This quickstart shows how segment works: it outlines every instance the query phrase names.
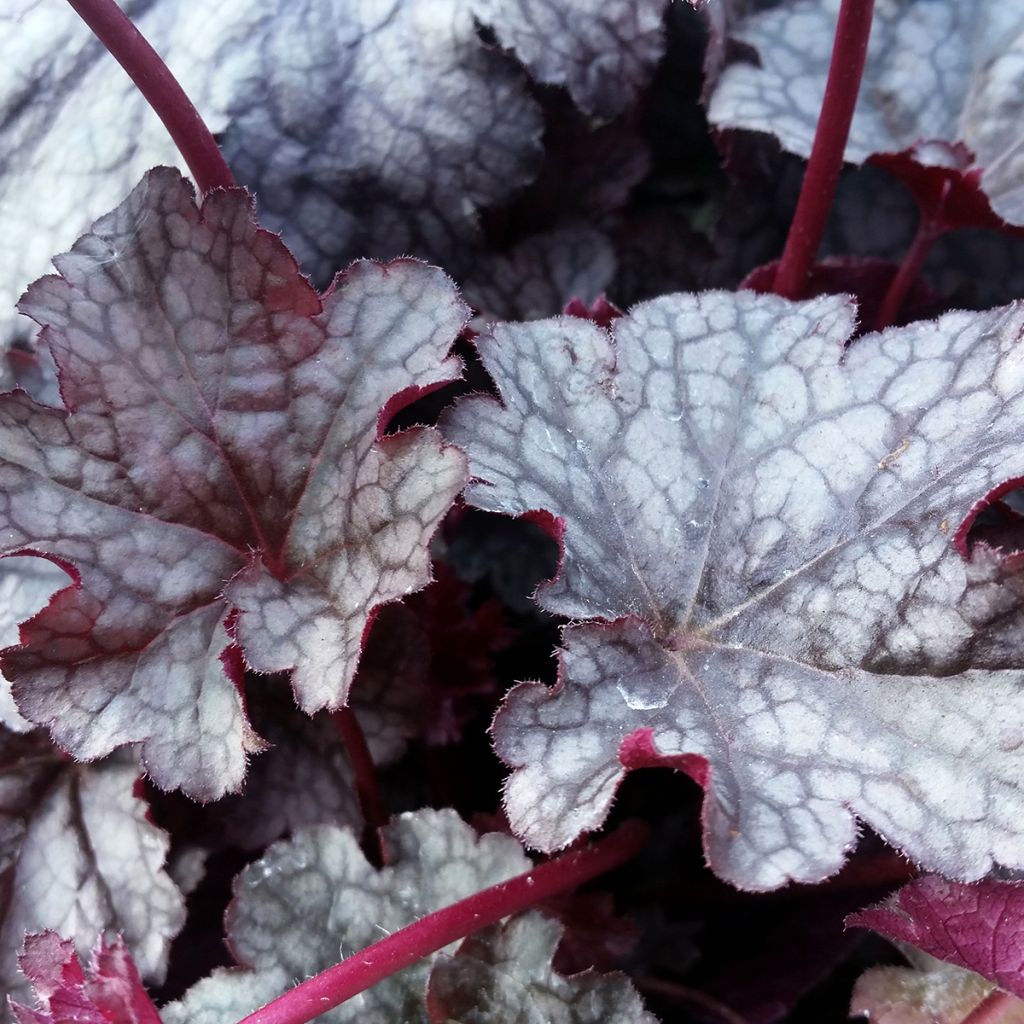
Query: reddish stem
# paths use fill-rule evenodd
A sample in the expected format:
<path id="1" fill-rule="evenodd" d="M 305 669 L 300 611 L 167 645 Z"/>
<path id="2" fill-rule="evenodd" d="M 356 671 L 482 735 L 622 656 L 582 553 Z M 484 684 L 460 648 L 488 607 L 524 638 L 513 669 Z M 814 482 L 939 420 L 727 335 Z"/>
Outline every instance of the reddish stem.
<path id="1" fill-rule="evenodd" d="M 919 221 L 915 236 L 906 252 L 899 268 L 887 290 L 873 325 L 873 330 L 881 330 L 894 322 L 914 281 L 918 278 L 924 263 L 934 243 L 950 227 L 944 218 L 945 205 L 951 188 L 951 182 L 946 181 L 941 192 L 928 209 L 919 204 Z"/>
<path id="2" fill-rule="evenodd" d="M 790 299 L 801 298 L 822 238 L 838 180 L 865 64 L 875 0 L 842 0 L 835 36 L 824 97 L 813 144 L 796 209 L 772 288 L 776 294 Z"/>
<path id="3" fill-rule="evenodd" d="M 558 856 L 526 873 L 472 895 L 423 918 L 302 983 L 245 1018 L 239 1024 L 305 1024 L 370 987 L 449 944 L 560 893 L 576 887 L 628 860 L 640 850 L 650 835 L 646 824 L 633 820 L 593 845 Z"/>
<path id="4" fill-rule="evenodd" d="M 163 123 L 188 166 L 201 192 L 206 193 L 215 188 L 236 187 L 236 182 L 213 137 L 187 95 L 160 57 L 113 0 L 67 0 L 124 69 Z"/>
<path id="5" fill-rule="evenodd" d="M 696 989 L 653 977 L 640 977 L 633 981 L 639 990 L 664 997 L 678 1004 L 696 1006 L 713 1014 L 728 1024 L 748 1024 L 745 1018 L 720 1001 Z"/>
<path id="6" fill-rule="evenodd" d="M 340 734 L 353 769 L 356 790 L 367 828 L 375 838 L 379 835 L 378 831 L 388 819 L 381 793 L 375 765 L 363 730 L 353 710 L 349 707 L 343 707 L 332 713 L 332 719 Z"/>
<path id="7" fill-rule="evenodd" d="M 909 289 L 919 276 L 924 263 L 935 241 L 944 233 L 942 227 L 929 219 L 921 218 L 916 233 L 895 275 L 889 285 L 873 324 L 873 330 L 881 330 L 889 326 L 894 322 L 902 307 Z"/>
<path id="8" fill-rule="evenodd" d="M 1012 1012 L 1019 1009 L 1020 1002 L 1016 997 L 1000 989 L 993 989 L 963 1020 L 960 1024 L 997 1024 Z"/>

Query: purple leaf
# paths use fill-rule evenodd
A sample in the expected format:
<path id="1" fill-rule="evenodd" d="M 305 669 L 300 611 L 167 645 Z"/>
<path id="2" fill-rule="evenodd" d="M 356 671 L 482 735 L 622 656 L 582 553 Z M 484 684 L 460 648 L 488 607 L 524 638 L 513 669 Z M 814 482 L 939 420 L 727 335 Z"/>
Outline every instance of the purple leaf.
<path id="1" fill-rule="evenodd" d="M 467 313 L 444 273 L 411 261 L 354 264 L 321 300 L 278 239 L 258 228 L 243 190 L 216 192 L 197 210 L 190 188 L 174 170 L 151 171 L 121 207 L 102 220 L 56 263 L 62 275 L 41 279 L 26 293 L 22 308 L 41 324 L 57 363 L 68 412 L 41 407 L 20 393 L 1 397 L 5 549 L 30 549 L 66 559 L 81 576 L 22 630 L 23 647 L 2 660 L 22 713 L 80 758 L 96 758 L 125 743 L 141 741 L 145 767 L 157 785 L 211 800 L 240 786 L 247 752 L 262 748 L 245 719 L 238 690 L 241 666 L 231 639 L 241 644 L 248 665 L 260 672 L 291 671 L 295 695 L 307 713 L 344 703 L 372 611 L 429 581 L 428 539 L 465 479 L 464 459 L 427 428 L 381 437 L 382 410 L 395 411 L 417 394 L 458 376 L 459 361 L 445 356 Z"/>
<path id="2" fill-rule="evenodd" d="M 1024 888 L 1017 883 L 988 879 L 969 885 L 935 876 L 926 876 L 911 881 L 882 903 L 852 915 L 847 920 L 848 925 L 870 928 L 891 939 L 908 943 L 943 961 L 974 971 L 1008 992 L 1024 998 Z"/>
<path id="3" fill-rule="evenodd" d="M 705 853 L 716 873 L 744 889 L 769 889 L 791 880 L 817 881 L 838 870 L 855 839 L 859 817 L 918 862 L 961 878 L 978 878 L 996 864 L 1024 867 L 1024 702 L 1021 697 L 1022 586 L 990 551 L 966 561 L 952 541 L 993 487 L 1024 474 L 1015 418 L 1024 399 L 1024 366 L 1018 358 L 1024 308 L 957 314 L 862 339 L 839 359 L 854 322 L 848 300 L 831 296 L 794 305 L 770 295 L 709 293 L 668 296 L 640 305 L 608 331 L 573 317 L 498 327 L 480 342 L 481 356 L 504 401 L 464 400 L 448 419 L 448 435 L 471 455 L 471 504 L 514 515 L 545 509 L 565 525 L 561 574 L 536 595 L 545 610 L 584 622 L 565 629 L 559 685 L 522 684 L 511 692 L 494 725 L 495 748 L 515 770 L 506 787 L 506 806 L 514 831 L 540 850 L 555 850 L 603 822 L 638 741 L 651 748 L 638 764 L 669 758 L 705 785 Z"/>
<path id="4" fill-rule="evenodd" d="M 518 916 L 466 938 L 452 956 L 438 957 L 431 972 L 427 992 L 427 1003 L 431 1024 L 459 1021 L 468 1024 L 508 1024 L 513 1021 L 531 1024 L 657 1024 L 656 1019 L 644 1010 L 642 1002 L 630 983 L 623 975 L 602 975 L 590 970 L 565 979 L 556 973 L 551 963 L 563 929 L 558 923 L 535 912 Z"/>
<path id="5" fill-rule="evenodd" d="M 426 810 L 400 816 L 383 832 L 390 863 L 378 871 L 367 862 L 351 832 L 325 826 L 303 830 L 291 840 L 274 845 L 261 860 L 245 869 L 236 881 L 235 898 L 228 915 L 229 941 L 242 968 L 218 971 L 189 990 L 183 999 L 163 1010 L 165 1024 L 229 1024 L 286 990 L 298 980 L 320 971 L 432 911 L 527 870 L 531 866 L 515 839 L 494 833 L 480 837 L 453 812 Z M 400 1020 L 424 1020 L 424 989 L 434 955 L 391 977 L 323 1017 L 325 1023 L 393 1024 Z"/>
<path id="6" fill-rule="evenodd" d="M 139 771 L 129 758 L 119 757 L 96 766 L 81 766 L 66 762 L 36 734 L 21 737 L 0 731 L 0 991 L 22 992 L 24 983 L 16 971 L 16 956 L 26 933 L 51 928 L 66 937 L 85 953 L 104 933 L 121 932 L 145 977 L 163 980 L 170 941 L 184 924 L 184 900 L 164 869 L 169 837 L 148 820 L 148 806 L 134 794 Z"/>
<path id="7" fill-rule="evenodd" d="M 859 164 L 874 154 L 898 153 L 916 146 L 915 159 L 924 164 L 947 159 L 941 150 L 919 143 L 962 143 L 974 157 L 969 173 L 981 172 L 981 187 L 997 214 L 1011 223 L 1024 223 L 1024 192 L 1018 187 L 1024 168 L 1019 97 L 1024 87 L 1024 12 L 1015 6 L 984 0 L 879 0 L 876 5 L 863 83 L 846 150 L 846 159 Z M 779 6 L 750 16 L 736 26 L 733 37 L 755 49 L 760 63 L 735 63 L 723 72 L 711 99 L 708 117 L 715 126 L 774 133 L 786 149 L 802 156 L 809 155 L 822 99 L 840 0 L 787 0 Z"/>
<path id="8" fill-rule="evenodd" d="M 83 971 L 72 942 L 51 931 L 26 936 L 24 951 L 19 958 L 20 966 L 36 995 L 38 1011 L 11 1003 L 18 1024 L 160 1024 L 160 1017 L 143 987 L 135 964 L 121 936 L 109 944 L 101 938 L 93 952 L 89 968 Z"/>

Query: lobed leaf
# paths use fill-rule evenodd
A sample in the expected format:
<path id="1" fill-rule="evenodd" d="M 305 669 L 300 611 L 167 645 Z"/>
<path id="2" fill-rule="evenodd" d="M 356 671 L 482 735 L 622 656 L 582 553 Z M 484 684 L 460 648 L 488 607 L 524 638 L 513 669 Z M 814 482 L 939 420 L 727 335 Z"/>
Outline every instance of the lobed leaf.
<path id="1" fill-rule="evenodd" d="M 563 927 L 535 911 L 511 919 L 466 938 L 452 956 L 438 956 L 431 972 L 427 992 L 428 1019 L 434 1024 L 457 1021 L 461 1024 L 656 1024 L 656 1019 L 644 1010 L 641 998 L 623 975 L 602 975 L 590 970 L 565 979 L 555 972 L 551 962 L 561 937 Z"/>
<path id="2" fill-rule="evenodd" d="M 1003 989 L 1024 999 L 1024 891 L 1019 884 L 988 878 L 970 885 L 934 876 L 924 876 L 911 881 L 883 902 L 851 915 L 846 924 L 872 929 L 893 940 L 908 943 L 941 960 L 977 973 Z"/>
<path id="3" fill-rule="evenodd" d="M 476 243 L 478 210 L 504 201 L 534 177 L 542 157 L 543 118 L 522 67 L 481 40 L 479 24 L 492 24 L 503 46 L 516 50 L 541 81 L 565 83 L 586 113 L 606 118 L 632 104 L 663 49 L 661 16 L 666 0 L 573 1 L 570 8 L 537 0 L 501 4 L 486 0 L 307 0 L 269 3 L 237 0 L 202 6 L 183 0 L 125 0 L 122 6 L 170 67 L 219 141 L 237 178 L 260 197 L 262 223 L 281 232 L 307 272 L 322 284 L 356 256 L 392 257 L 412 252 L 454 267 Z M 118 202 L 150 166 L 181 162 L 167 132 L 121 69 L 70 8 L 11 0 L 0 15 L 0 104 L 9 114 L 0 129 L 6 159 L 0 166 L 0 202 L 4 203 L 6 244 L 0 256 L 0 309 L 11 308 L 24 285 L 45 271 L 52 253 L 66 249 L 86 225 Z M 13 318 L 0 328 L 8 339 L 24 331 Z M 565 39 L 551 34 L 552 23 L 567 31 Z"/>
<path id="4" fill-rule="evenodd" d="M 411 261 L 354 264 L 321 300 L 278 239 L 255 226 L 248 196 L 241 190 L 216 191 L 199 209 L 178 172 L 158 168 L 56 264 L 61 273 L 38 281 L 21 305 L 40 324 L 56 361 L 67 411 L 42 407 L 20 393 L 0 397 L 4 549 L 48 553 L 74 566 L 79 580 L 22 628 L 23 647 L 2 658 L 21 712 L 79 757 L 89 759 L 139 740 L 146 769 L 158 785 L 210 800 L 240 786 L 247 752 L 262 748 L 246 722 L 236 684 L 242 671 L 232 643 L 239 643 L 249 666 L 260 672 L 291 671 L 296 697 L 307 713 L 344 703 L 374 608 L 418 588 L 429 580 L 428 539 L 464 481 L 463 457 L 427 428 L 381 437 L 385 417 L 415 396 L 459 375 L 459 363 L 446 355 L 467 314 L 444 273 Z"/>
<path id="5" fill-rule="evenodd" d="M 559 685 L 524 684 L 511 691 L 493 726 L 497 752 L 515 770 L 506 787 L 506 809 L 515 832 L 542 850 L 555 850 L 605 820 L 619 781 L 629 769 L 665 762 L 690 772 L 704 787 L 705 853 L 715 872 L 742 888 L 769 889 L 791 880 L 816 881 L 838 870 L 863 820 L 918 862 L 959 878 L 979 878 L 995 864 L 1024 867 L 1021 665 L 1022 587 L 986 548 L 965 561 L 965 534 L 980 503 L 1024 474 L 1017 434 L 1024 398 L 1024 365 L 1018 356 L 1024 309 L 1016 305 L 979 314 L 960 313 L 861 339 L 840 359 L 853 327 L 852 309 L 841 296 L 790 303 L 770 295 L 714 293 L 668 296 L 639 305 L 608 330 L 572 317 L 499 327 L 480 343 L 481 358 L 501 392 L 503 405 L 482 397 L 461 402 L 447 421 L 447 434 L 471 456 L 471 504 L 515 515 L 546 509 L 565 527 L 560 575 L 536 594 L 543 609 L 583 622 L 565 629 Z"/>
<path id="6" fill-rule="evenodd" d="M 170 942 L 185 922 L 184 899 L 164 869 L 169 843 L 168 836 L 148 819 L 148 806 L 135 793 L 139 770 L 127 758 L 115 758 L 95 767 L 66 763 L 36 734 L 20 736 L 0 731 L 0 991 L 23 994 L 25 981 L 17 972 L 16 957 L 28 932 L 53 929 L 84 953 L 106 934 L 121 932 L 143 975 L 159 982 L 166 969 Z"/>
<path id="7" fill-rule="evenodd" d="M 367 862 L 351 832 L 327 826 L 304 829 L 291 840 L 274 845 L 261 860 L 245 869 L 236 881 L 234 901 L 228 913 L 228 930 L 232 951 L 244 967 L 232 970 L 221 969 L 191 988 L 181 1000 L 163 1009 L 164 1024 L 230 1024 L 286 990 L 299 979 L 315 974 L 424 915 L 529 869 L 531 864 L 513 838 L 495 833 L 480 837 L 453 812 L 424 810 L 401 815 L 382 832 L 390 863 L 378 871 Z M 360 1021 L 364 1024 L 381 1024 L 424 1019 L 424 988 L 436 954 L 390 977 L 322 1017 L 326 1024 Z"/>
<path id="8" fill-rule="evenodd" d="M 965 143 L 981 173 L 981 186 L 996 213 L 1011 223 L 1024 223 L 1024 191 L 1018 186 L 1024 170 L 1024 149 L 1021 144 L 1021 97 L 1024 83 L 1024 12 L 1018 6 L 987 0 L 877 0 L 863 81 L 846 149 L 846 159 L 859 164 L 874 154 L 898 153 L 917 146 L 913 159 L 924 165 L 952 166 L 949 146 L 928 143 Z M 840 0 L 788 0 L 776 7 L 752 14 L 733 28 L 734 38 L 756 49 L 759 63 L 735 63 L 723 71 L 710 101 L 709 118 L 718 128 L 741 128 L 775 134 L 785 149 L 805 157 L 810 153 L 825 85 Z"/>
<path id="9" fill-rule="evenodd" d="M 606 120 L 622 112 L 636 97 L 649 78 L 664 49 L 662 21 L 666 5 L 664 0 L 610 0 L 598 7 L 590 0 L 571 0 L 559 3 L 548 0 L 476 0 L 474 6 L 481 20 L 492 26 L 501 44 L 513 50 L 538 80 L 546 84 L 565 85 L 582 112 Z"/>
<path id="10" fill-rule="evenodd" d="M 15 1003 L 11 1004 L 17 1024 L 160 1024 L 160 1017 L 142 985 L 135 963 L 120 936 L 110 944 L 101 938 L 94 949 L 88 969 L 83 970 L 72 942 L 49 930 L 27 936 L 24 950 L 19 959 L 22 970 L 35 992 L 38 1010 L 33 1010 Z"/>

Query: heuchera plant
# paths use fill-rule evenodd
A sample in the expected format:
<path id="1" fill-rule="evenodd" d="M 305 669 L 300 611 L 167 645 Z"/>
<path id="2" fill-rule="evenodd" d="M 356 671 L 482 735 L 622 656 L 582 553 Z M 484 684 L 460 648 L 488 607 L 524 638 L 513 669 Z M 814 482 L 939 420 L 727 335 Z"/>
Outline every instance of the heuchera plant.
<path id="1" fill-rule="evenodd" d="M 1024 1020 L 1024 192 L 1024 7 L 982 0 L 227 0 L 211 7 L 172 0 L 5 0 L 0 6 L 2 197 L 0 468 L 0 1013 L 13 1024 L 412 1024 L 815 1023 L 864 1014 L 885 1024 L 1012 1024 Z"/>

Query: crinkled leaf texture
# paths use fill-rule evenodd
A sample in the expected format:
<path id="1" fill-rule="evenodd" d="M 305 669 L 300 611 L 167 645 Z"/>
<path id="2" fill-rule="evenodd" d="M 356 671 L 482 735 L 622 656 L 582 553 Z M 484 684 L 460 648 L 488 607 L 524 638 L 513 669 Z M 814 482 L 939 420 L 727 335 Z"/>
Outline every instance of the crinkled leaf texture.
<path id="1" fill-rule="evenodd" d="M 485 319 L 535 319 L 561 311 L 567 300 L 578 297 L 588 303 L 593 302 L 608 289 L 615 275 L 616 263 L 614 250 L 607 236 L 597 229 L 585 224 L 572 224 L 542 234 L 530 236 L 504 253 L 489 253 L 479 261 L 478 269 L 464 285 L 464 296 Z"/>
<path id="2" fill-rule="evenodd" d="M 934 958 L 911 947 L 897 943 L 913 967 L 883 966 L 870 968 L 857 980 L 851 999 L 850 1016 L 865 1016 L 877 1024 L 961 1024 L 976 1006 L 982 1003 L 995 986 L 978 974 Z M 1000 1007 L 999 1024 L 1024 1024 L 1024 1002 L 1015 999 L 1014 1005 Z"/>
<path id="3" fill-rule="evenodd" d="M 378 871 L 366 861 L 352 832 L 328 826 L 310 828 L 272 847 L 262 859 L 244 870 L 236 881 L 234 901 L 228 913 L 228 933 L 233 952 L 244 968 L 219 970 L 190 989 L 182 1000 L 163 1009 L 164 1024 L 230 1024 L 285 991 L 298 980 L 319 972 L 427 914 L 530 869 L 530 863 L 514 838 L 494 833 L 480 837 L 453 812 L 425 810 L 401 815 L 382 832 L 391 863 Z M 386 1024 L 424 1019 L 424 991 L 434 955 L 388 978 L 322 1018 L 325 1024 Z"/>
<path id="4" fill-rule="evenodd" d="M 222 145 L 236 176 L 260 196 L 262 221 L 282 233 L 307 271 L 323 282 L 355 256 L 393 256 L 414 251 L 440 259 L 472 233 L 477 207 L 500 201 L 530 179 L 540 159 L 541 115 L 515 62 L 481 43 L 471 0 L 227 0 L 210 6 L 184 0 L 123 0 L 122 5 L 169 65 Z M 12 307 L 19 291 L 92 220 L 121 199 L 149 166 L 181 161 L 166 131 L 122 70 L 70 8 L 12 0 L 0 16 L 0 106 L 11 113 L 0 132 L 9 159 L 0 178 L 7 241 L 0 265 L 0 308 Z"/>
<path id="5" fill-rule="evenodd" d="M 142 985 L 137 968 L 120 936 L 109 944 L 102 938 L 94 949 L 88 968 L 83 970 L 73 943 L 50 931 L 26 936 L 24 951 L 19 959 L 21 967 L 35 994 L 38 1010 L 11 1003 L 17 1024 L 160 1024 L 160 1017 Z"/>
<path id="6" fill-rule="evenodd" d="M 260 748 L 246 721 L 234 680 L 240 670 L 227 625 L 257 672 L 291 671 L 295 695 L 306 712 L 344 702 L 374 607 L 417 589 L 429 581 L 428 541 L 465 479 L 464 459 L 429 428 L 382 436 L 386 413 L 459 374 L 459 362 L 446 355 L 467 314 L 445 274 L 410 260 L 353 264 L 322 298 L 311 288 L 278 238 L 257 228 L 244 190 L 216 191 L 197 209 L 190 186 L 173 170 L 149 172 L 125 202 L 55 262 L 60 272 L 31 286 L 21 307 L 40 323 L 54 355 L 68 411 L 42 407 L 20 392 L 0 397 L 0 470 L 4 548 L 48 552 L 74 566 L 80 578 L 22 629 L 23 646 L 2 659 L 20 710 L 79 758 L 96 758 L 125 743 L 140 740 L 146 769 L 158 785 L 210 800 L 240 785 L 247 751 Z"/>
<path id="7" fill-rule="evenodd" d="M 481 20 L 491 25 L 502 45 L 514 50 L 536 78 L 545 83 L 565 85 L 580 109 L 604 120 L 619 114 L 631 103 L 648 80 L 664 48 L 662 21 L 666 0 L 609 0 L 597 6 L 592 0 L 475 0 L 474 7 Z"/>
<path id="8" fill-rule="evenodd" d="M 0 992 L 23 993 L 25 980 L 17 972 L 16 957 L 27 933 L 53 928 L 85 953 L 105 934 L 121 933 L 145 977 L 163 980 L 170 942 L 184 924 L 184 900 L 164 869 L 169 843 L 167 835 L 148 820 L 148 807 L 134 792 L 139 770 L 127 757 L 117 757 L 95 766 L 74 765 L 59 757 L 39 733 L 23 737 L 0 730 Z"/>
<path id="9" fill-rule="evenodd" d="M 456 1021 L 460 1024 L 657 1024 L 656 1019 L 644 1010 L 642 1001 L 625 976 L 603 976 L 591 970 L 566 979 L 556 973 L 551 963 L 562 934 L 562 925 L 533 911 L 510 919 L 465 939 L 453 956 L 438 956 L 430 975 L 427 993 L 429 1020 L 434 1024 Z"/>
<path id="10" fill-rule="evenodd" d="M 355 256 L 391 257 L 412 252 L 454 267 L 475 240 L 478 209 L 504 201 L 533 177 L 541 163 L 543 119 L 522 67 L 480 38 L 479 23 L 492 20 L 502 45 L 516 49 L 539 79 L 566 84 L 586 112 L 608 117 L 633 102 L 663 48 L 661 16 L 666 0 L 575 0 L 569 5 L 542 0 L 495 3 L 490 0 L 231 0 L 206 6 L 186 0 L 122 0 L 123 7 L 162 56 L 219 139 L 236 177 L 260 196 L 262 222 L 282 233 L 307 272 L 322 283 Z M 166 131 L 119 66 L 69 7 L 10 0 L 0 14 L 0 105 L 7 113 L 0 135 L 8 159 L 0 173 L 0 198 L 5 210 L 5 245 L 0 253 L 0 310 L 12 309 L 19 292 L 94 219 L 121 199 L 149 166 L 181 161 Z M 6 337 L 25 326 L 3 319 L 0 330 Z"/>
<path id="11" fill-rule="evenodd" d="M 1023 307 L 958 314 L 863 338 L 840 358 L 853 327 L 853 309 L 843 296 L 791 303 L 773 296 L 715 292 L 666 296 L 640 305 L 608 331 L 578 318 L 500 325 L 480 342 L 481 356 L 503 398 L 464 400 L 447 420 L 448 436 L 468 451 L 475 479 L 467 498 L 481 508 L 518 515 L 544 508 L 564 524 L 564 560 L 557 578 L 537 591 L 542 608 L 584 623 L 566 628 L 558 686 L 524 684 L 511 691 L 493 726 L 496 750 L 515 770 L 505 792 L 513 829 L 531 845 L 553 851 L 601 824 L 627 769 L 665 762 L 685 769 L 704 786 L 705 851 L 717 874 L 750 890 L 820 879 L 838 870 L 862 819 L 917 861 L 953 876 L 979 878 L 995 863 L 1024 867 L 1024 720 L 1021 583 L 986 549 L 965 560 L 953 540 L 978 499 L 1024 470 L 1018 435 L 1024 403 Z"/>
<path id="12" fill-rule="evenodd" d="M 1024 193 L 1018 185 L 1024 172 L 1024 149 L 1021 145 L 1024 101 L 1024 8 L 994 0 L 877 0 L 864 78 L 846 149 L 846 159 L 859 163 L 876 153 L 898 153 L 920 142 L 966 143 L 983 171 L 981 185 L 996 212 L 1010 222 L 1024 223 Z M 775 8 L 753 14 L 734 28 L 734 37 L 756 49 L 760 64 L 736 63 L 725 70 L 710 101 L 709 118 L 716 126 L 773 132 L 786 149 L 805 157 L 810 153 L 826 80 L 840 0 L 788 0 Z M 918 161 L 946 163 L 952 155 L 947 146 L 923 146 L 916 155 Z"/>
<path id="13" fill-rule="evenodd" d="M 935 876 L 924 876 L 907 884 L 882 903 L 852 915 L 846 924 L 873 929 L 891 939 L 909 943 L 942 960 L 978 973 L 1003 989 L 1024 998 L 1024 890 L 1019 883 L 988 879 L 969 885 Z"/>

